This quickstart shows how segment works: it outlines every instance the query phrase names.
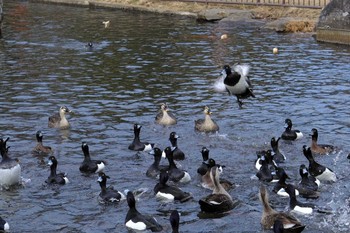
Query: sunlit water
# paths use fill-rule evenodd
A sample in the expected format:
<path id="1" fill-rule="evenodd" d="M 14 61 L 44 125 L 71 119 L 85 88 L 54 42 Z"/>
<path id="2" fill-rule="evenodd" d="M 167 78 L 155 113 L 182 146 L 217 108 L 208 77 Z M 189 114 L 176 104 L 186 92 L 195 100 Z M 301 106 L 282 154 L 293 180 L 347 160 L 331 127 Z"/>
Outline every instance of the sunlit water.
<path id="1" fill-rule="evenodd" d="M 115 207 L 98 204 L 100 188 L 97 182 L 97 175 L 83 176 L 78 169 L 83 159 L 80 142 L 85 141 L 89 144 L 92 157 L 107 160 L 106 174 L 112 178 L 107 182 L 118 190 L 148 188 L 147 192 L 141 196 L 137 205 L 140 212 L 154 215 L 165 228 L 164 232 L 170 232 L 169 218 L 171 210 L 176 209 L 181 212 L 180 229 L 184 232 L 263 232 L 260 223 L 262 208 L 258 198 L 259 181 L 251 178 L 256 174 L 254 163 L 256 150 L 268 149 L 271 137 L 282 134 L 285 118 L 291 118 L 295 127 L 304 132 L 305 137 L 299 141 L 288 143 L 282 142 L 280 146 L 289 160 L 283 165 L 294 184 L 299 180 L 299 165 L 307 162 L 302 153 L 302 146 L 310 144 L 311 128 L 318 128 L 320 142 L 337 145 L 339 153 L 315 159 L 333 169 L 339 178 L 335 184 L 322 184 L 320 198 L 316 200 L 300 200 L 314 203 L 333 212 L 329 214 L 315 212 L 311 216 L 297 216 L 307 227 L 305 232 L 349 232 L 349 162 L 346 157 L 350 150 L 349 129 L 350 59 L 348 47 L 317 43 L 309 34 L 278 34 L 261 28 L 259 24 L 245 24 L 225 22 L 201 25 L 191 18 L 112 10 L 98 10 L 65 6 L 5 1 L 4 37 L 0 40 L 1 114 L 0 132 L 2 137 L 9 137 L 10 157 L 21 159 L 23 187 L 0 191 L 0 215 L 10 223 L 13 232 L 127 232 L 124 221 L 128 208 L 125 200 Z M 136 153 L 127 149 L 133 138 L 133 123 L 142 124 L 141 140 L 153 142 L 162 149 L 171 144 L 168 140 L 170 132 L 177 131 L 179 147 L 186 153 L 186 160 L 179 163 L 193 176 L 191 183 L 179 186 L 194 195 L 193 200 L 186 203 L 161 203 L 154 198 L 153 189 L 157 181 L 146 177 L 145 172 L 154 159 L 147 153 Z M 210 148 L 210 156 L 226 166 L 222 176 L 238 185 L 229 193 L 242 203 L 223 218 L 203 219 L 197 201 L 211 192 L 199 186 L 195 171 L 201 163 L 200 149 L 204 146 Z M 213 85 L 224 64 L 245 63 L 251 65 L 250 76 L 254 85 L 255 99 L 244 100 L 244 109 L 239 109 L 234 97 L 213 90 Z M 45 183 L 49 170 L 46 157 L 32 156 L 31 151 L 36 143 L 35 134 L 38 129 L 44 131 L 44 144 L 52 146 L 59 162 L 58 169 L 67 173 L 71 183 L 61 187 L 48 187 Z M 220 126 L 220 133 L 207 135 L 194 132 L 194 119 L 203 118 L 202 110 L 205 105 L 210 106 L 213 118 Z M 68 117 L 72 127 L 64 131 L 48 128 L 47 123 L 48 116 L 56 112 L 61 105 L 67 106 L 75 112 Z M 161 102 L 166 102 L 178 118 L 178 124 L 170 127 L 155 125 L 154 118 Z M 289 201 L 271 194 L 271 202 L 277 210 L 285 210 Z M 223 32 L 228 34 L 228 40 L 218 40 Z M 272 47 L 279 47 L 279 55 L 272 54 Z M 110 20 L 110 26 L 104 29 L 103 20 Z M 91 50 L 84 46 L 89 42 L 94 42 Z M 270 192 L 274 185 L 267 185 Z"/>

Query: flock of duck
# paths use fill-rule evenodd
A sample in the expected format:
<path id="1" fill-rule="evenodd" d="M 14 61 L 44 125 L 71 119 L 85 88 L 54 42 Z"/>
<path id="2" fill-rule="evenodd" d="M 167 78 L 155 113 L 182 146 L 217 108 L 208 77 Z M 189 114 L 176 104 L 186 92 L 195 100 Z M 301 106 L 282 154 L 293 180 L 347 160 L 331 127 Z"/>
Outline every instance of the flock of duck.
<path id="1" fill-rule="evenodd" d="M 301 232 L 306 227 L 290 212 L 279 212 L 270 207 L 266 186 L 270 183 L 274 182 L 273 192 L 283 196 L 289 196 L 290 200 L 289 208 L 292 211 L 310 214 L 314 206 L 297 200 L 298 195 L 308 198 L 318 198 L 320 194 L 317 190 L 320 182 L 335 182 L 337 178 L 332 170 L 316 162 L 312 154 L 331 154 L 336 148 L 330 145 L 321 145 L 317 143 L 318 137 L 318 129 L 312 129 L 312 142 L 310 147 L 304 146 L 302 151 L 309 162 L 309 167 L 301 163 L 300 168 L 301 182 L 295 186 L 286 182 L 289 177 L 281 165 L 286 159 L 285 155 L 279 150 L 278 144 L 280 139 L 294 141 L 304 136 L 300 131 L 292 129 L 292 123 L 291 119 L 285 119 L 285 130 L 278 139 L 271 138 L 271 150 L 257 151 L 257 158 L 255 164 L 257 170 L 256 176 L 261 182 L 259 197 L 262 203 L 263 209 L 261 223 L 264 229 L 272 229 L 276 232 Z M 175 184 L 179 183 L 188 183 L 191 179 L 190 175 L 179 166 L 179 161 L 186 159 L 184 154 L 177 144 L 178 135 L 174 132 L 170 133 L 169 138 L 171 145 L 163 150 L 159 149 L 153 143 L 141 142 L 140 137 L 141 125 L 134 123 L 134 138 L 128 147 L 129 150 L 138 151 L 147 151 L 154 156 L 154 161 L 146 171 L 146 176 L 159 180 L 153 189 L 156 198 L 160 200 L 185 202 L 193 198 L 191 193 L 185 192 Z M 83 141 L 81 146 L 84 158 L 79 168 L 81 173 L 98 174 L 98 180 L 101 190 L 99 197 L 102 203 L 117 203 L 126 198 L 129 209 L 125 218 L 125 227 L 140 230 L 162 231 L 163 227 L 151 216 L 139 212 L 136 207 L 135 193 L 128 191 L 124 193 L 107 186 L 107 181 L 110 177 L 103 172 L 107 162 L 100 160 L 92 160 L 89 151 L 89 145 Z M 198 200 L 201 211 L 209 213 L 221 213 L 230 211 L 237 206 L 238 201 L 233 199 L 227 191 L 235 186 L 229 181 L 222 179 L 220 175 L 225 167 L 217 163 L 213 158 L 209 158 L 209 150 L 203 146 L 202 151 L 203 162 L 196 170 L 203 188 L 211 190 L 211 194 Z M 242 98 L 255 97 L 248 75 L 240 65 L 235 66 L 233 72 L 230 66 L 224 65 L 222 84 L 228 93 L 236 97 L 240 109 L 243 105 Z M 0 150 L 2 157 L 0 164 L 0 186 L 9 186 L 21 183 L 21 167 L 19 161 L 8 156 L 8 139 L 0 139 Z M 43 145 L 43 133 L 39 130 L 36 134 L 37 144 L 33 150 L 33 153 L 49 156 L 50 173 L 45 182 L 49 185 L 63 185 L 70 182 L 65 173 L 57 173 L 58 162 L 53 153 L 51 147 Z M 204 106 L 204 119 L 199 119 L 194 122 L 194 129 L 200 132 L 215 132 L 219 130 L 219 126 L 211 117 L 210 107 Z M 48 126 L 52 128 L 65 129 L 71 127 L 65 115 L 71 112 L 67 107 L 61 106 L 58 113 L 48 118 Z M 154 121 L 161 125 L 169 126 L 177 124 L 177 120 L 164 102 L 160 107 Z M 178 232 L 180 217 L 178 211 L 174 210 L 170 216 L 170 223 L 172 227 L 172 232 Z M 6 231 L 10 228 L 8 223 L 0 217 L 0 230 Z M 168 160 L 168 165 L 162 167 L 160 163 L 162 156 Z"/>

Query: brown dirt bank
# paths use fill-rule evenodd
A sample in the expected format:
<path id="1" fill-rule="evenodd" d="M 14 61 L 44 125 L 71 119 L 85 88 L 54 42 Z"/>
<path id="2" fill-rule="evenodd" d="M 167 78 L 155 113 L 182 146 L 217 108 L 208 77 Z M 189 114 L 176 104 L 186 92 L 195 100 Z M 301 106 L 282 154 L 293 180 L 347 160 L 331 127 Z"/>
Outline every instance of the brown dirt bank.
<path id="1" fill-rule="evenodd" d="M 275 20 L 284 19 L 289 19 L 287 20 L 281 20 L 283 25 L 281 30 L 281 24 L 277 20 L 273 25 L 279 25 L 277 26 L 271 26 L 270 28 L 283 32 L 313 32 L 321 11 L 321 9 L 309 9 L 290 7 L 279 7 L 261 6 L 247 5 L 225 4 L 210 4 L 191 2 L 168 1 L 156 0 L 76 0 L 32 0 L 35 2 L 43 2 L 62 3 L 82 5 L 96 4 L 105 7 L 112 7 L 124 9 L 138 10 L 162 13 L 189 15 L 195 17 L 199 14 L 207 10 L 214 9 L 228 10 L 233 9 L 250 11 L 252 20 L 253 19 L 263 20 L 267 22 L 271 22 Z"/>

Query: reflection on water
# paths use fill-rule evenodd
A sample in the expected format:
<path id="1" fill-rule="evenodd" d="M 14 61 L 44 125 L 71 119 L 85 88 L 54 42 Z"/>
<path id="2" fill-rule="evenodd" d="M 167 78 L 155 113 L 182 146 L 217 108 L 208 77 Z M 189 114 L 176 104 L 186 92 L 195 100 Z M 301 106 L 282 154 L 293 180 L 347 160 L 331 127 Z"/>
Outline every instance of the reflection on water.
<path id="1" fill-rule="evenodd" d="M 150 190 L 139 198 L 137 206 L 141 212 L 155 215 L 168 232 L 170 228 L 169 217 L 171 210 L 176 209 L 181 213 L 181 230 L 185 232 L 261 232 L 260 220 L 262 208 L 258 198 L 259 181 L 250 179 L 255 173 L 254 163 L 256 151 L 269 148 L 270 138 L 282 134 L 285 118 L 291 118 L 296 128 L 304 132 L 305 138 L 296 142 L 282 142 L 280 146 L 289 160 L 283 165 L 294 184 L 299 181 L 299 165 L 307 162 L 302 153 L 302 145 L 311 143 L 308 135 L 312 128 L 318 128 L 320 142 L 337 145 L 340 149 L 338 154 L 316 158 L 335 171 L 340 181 L 334 184 L 325 184 L 320 187 L 321 198 L 309 201 L 333 210 L 334 214 L 315 213 L 309 216 L 297 216 L 307 227 L 306 232 L 347 232 L 349 228 L 348 182 L 349 122 L 348 104 L 350 85 L 347 78 L 349 69 L 349 48 L 318 43 L 308 34 L 277 34 L 260 29 L 260 25 L 250 25 L 225 22 L 210 24 L 199 24 L 190 18 L 134 12 L 99 10 L 22 2 L 5 2 L 6 15 L 4 27 L 4 38 L 0 40 L 1 112 L 1 137 L 9 136 L 10 156 L 22 160 L 23 177 L 27 182 L 23 188 L 0 192 L 1 215 L 12 225 L 13 232 L 32 232 L 35 225 L 42 232 L 112 232 L 127 232 L 123 222 L 128 208 L 124 201 L 117 206 L 105 206 L 98 203 L 99 186 L 96 180 L 98 175 L 82 176 L 78 169 L 83 159 L 81 141 L 89 142 L 91 157 L 107 160 L 106 174 L 111 177 L 109 184 L 120 190 L 146 188 Z M 170 132 L 175 131 L 181 136 L 177 142 L 188 158 L 181 165 L 194 177 L 202 160 L 200 151 L 203 146 L 210 148 L 210 156 L 226 166 L 222 176 L 238 185 L 229 193 L 242 203 L 228 214 L 219 218 L 199 218 L 199 199 L 208 195 L 210 191 L 202 189 L 196 179 L 180 187 L 193 194 L 194 199 L 186 203 L 161 203 L 156 200 L 152 191 L 157 181 L 147 178 L 145 172 L 154 159 L 147 153 L 128 151 L 127 146 L 133 140 L 133 123 L 142 124 L 141 140 L 153 142 L 162 149 L 171 144 L 168 140 Z M 239 110 L 235 99 L 224 92 L 215 92 L 212 87 L 224 64 L 245 63 L 251 66 L 250 75 L 257 98 L 246 100 L 244 108 Z M 61 187 L 49 187 L 44 182 L 49 173 L 45 158 L 34 157 L 30 152 L 36 143 L 35 134 L 38 129 L 44 131 L 44 143 L 54 148 L 54 154 L 59 162 L 59 169 L 68 173 L 71 184 Z M 203 117 L 202 108 L 207 104 L 213 112 L 212 116 L 220 126 L 219 134 L 204 135 L 194 131 L 194 120 Z M 48 116 L 57 111 L 62 104 L 75 111 L 68 118 L 72 126 L 70 130 L 62 131 L 46 127 Z M 170 127 L 155 125 L 154 118 L 161 102 L 167 102 L 178 119 L 178 124 Z M 284 210 L 289 201 L 270 194 L 271 202 L 276 209 Z M 279 47 L 279 55 L 272 54 L 273 47 Z M 227 40 L 219 40 L 223 33 L 229 34 Z M 102 23 L 110 19 L 110 26 L 106 29 Z M 85 48 L 88 41 L 93 43 L 93 49 Z"/>

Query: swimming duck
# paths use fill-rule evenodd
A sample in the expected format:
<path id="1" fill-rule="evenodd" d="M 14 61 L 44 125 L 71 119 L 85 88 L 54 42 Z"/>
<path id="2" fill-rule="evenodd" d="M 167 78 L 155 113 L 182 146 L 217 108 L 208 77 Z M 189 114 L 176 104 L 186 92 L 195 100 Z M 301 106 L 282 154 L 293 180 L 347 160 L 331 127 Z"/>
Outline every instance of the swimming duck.
<path id="1" fill-rule="evenodd" d="M 293 127 L 292 121 L 290 119 L 286 119 L 285 122 L 285 131 L 282 133 L 281 138 L 285 140 L 296 140 L 302 138 L 303 136 L 302 132 L 298 130 L 292 130 L 292 125 Z"/>
<path id="2" fill-rule="evenodd" d="M 245 65 L 238 65 L 234 66 L 234 72 L 232 72 L 231 67 L 228 65 L 224 65 L 222 73 L 226 75 L 226 79 L 225 77 L 224 82 L 226 89 L 230 95 L 234 95 L 236 96 L 239 107 L 242 107 L 243 103 L 240 99 L 245 98 L 252 97 L 256 97 L 253 93 L 252 86 L 250 80 L 248 76 L 249 70 L 249 66 Z"/>
<path id="3" fill-rule="evenodd" d="M 216 162 L 214 159 L 210 158 L 207 165 L 207 172 L 202 176 L 201 177 L 201 186 L 208 189 L 213 190 L 215 186 L 213 181 L 211 177 L 211 168 L 215 166 L 218 166 L 220 174 L 221 172 L 222 174 L 223 168 L 225 166 L 222 166 L 218 164 L 216 164 Z M 220 179 L 219 181 L 221 185 L 226 191 L 231 189 L 233 187 L 233 183 L 232 183 L 229 181 L 224 179 Z"/>
<path id="4" fill-rule="evenodd" d="M 48 122 L 48 127 L 53 128 L 67 129 L 71 126 L 70 125 L 65 115 L 68 113 L 69 113 L 73 112 L 70 110 L 65 106 L 61 106 L 59 110 L 59 113 L 57 113 L 49 117 Z"/>
<path id="5" fill-rule="evenodd" d="M 169 164 L 168 170 L 169 180 L 173 181 L 174 182 L 186 183 L 190 181 L 191 179 L 189 173 L 178 168 L 177 167 L 174 161 L 173 157 L 173 153 L 171 149 L 171 147 L 167 147 L 164 151 L 168 160 Z"/>
<path id="6" fill-rule="evenodd" d="M 214 188 L 212 194 L 209 195 L 199 200 L 199 204 L 202 211 L 207 212 L 217 213 L 218 212 L 225 212 L 229 211 L 233 209 L 237 203 L 234 202 L 232 198 L 222 186 L 220 183 L 220 177 L 219 179 L 220 174 L 218 166 L 213 166 L 215 167 L 212 167 L 210 172 L 212 181 L 214 184 Z"/>
<path id="7" fill-rule="evenodd" d="M 80 171 L 84 173 L 98 173 L 104 170 L 105 166 L 105 162 L 101 160 L 91 160 L 89 151 L 89 147 L 87 143 L 86 142 L 82 142 L 82 146 L 81 147 L 84 155 L 84 159 L 79 168 Z"/>
<path id="8" fill-rule="evenodd" d="M 182 191 L 180 188 L 173 186 L 166 185 L 169 178 L 168 173 L 164 171 L 160 173 L 159 181 L 160 182 L 155 185 L 154 190 L 156 197 L 162 200 L 166 200 L 170 201 L 177 200 L 181 202 L 185 202 L 192 198 L 191 194 L 187 192 Z"/>
<path id="9" fill-rule="evenodd" d="M 149 151 L 153 149 L 154 145 L 154 143 L 141 142 L 140 139 L 140 134 L 141 128 L 142 126 L 138 124 L 134 124 L 134 137 L 133 141 L 128 147 L 129 150 L 140 151 Z"/>
<path id="10" fill-rule="evenodd" d="M 274 192 L 279 195 L 283 197 L 289 197 L 289 193 L 285 190 L 287 186 L 286 181 L 286 179 L 290 179 L 288 175 L 286 173 L 284 169 L 278 166 L 277 171 L 279 179 L 277 183 L 275 185 L 273 189 L 273 193 Z M 297 190 L 295 190 L 295 195 L 299 195 L 299 191 Z"/>
<path id="11" fill-rule="evenodd" d="M 303 203 L 298 201 L 295 194 L 296 191 L 293 185 L 289 184 L 288 184 L 285 189 L 289 196 L 290 201 L 289 204 L 290 211 L 292 211 L 303 214 L 311 214 L 313 211 L 314 205 L 309 203 Z"/>
<path id="12" fill-rule="evenodd" d="M 174 160 L 183 160 L 185 159 L 185 155 L 182 151 L 181 148 L 180 150 L 177 144 L 177 139 L 180 137 L 175 133 L 177 132 L 171 132 L 169 137 L 169 141 L 170 141 L 172 146 L 171 148 L 173 152 L 173 156 Z"/>
<path id="13" fill-rule="evenodd" d="M 58 184 L 63 185 L 69 183 L 69 181 L 65 174 L 63 173 L 58 173 L 58 175 L 56 171 L 58 163 L 58 162 L 55 156 L 51 156 L 50 155 L 48 164 L 50 167 L 50 174 L 46 181 L 46 183 L 51 184 Z"/>
<path id="14" fill-rule="evenodd" d="M 153 178 L 157 177 L 160 173 L 161 170 L 165 170 L 163 169 L 161 169 L 159 165 L 161 160 L 162 154 L 162 150 L 160 150 L 160 149 L 156 147 L 151 151 L 149 153 L 154 156 L 154 161 L 152 165 L 148 168 L 146 172 L 146 176 Z"/>
<path id="15" fill-rule="evenodd" d="M 37 143 L 33 150 L 33 153 L 36 154 L 41 155 L 45 155 L 52 154 L 53 152 L 52 148 L 49 146 L 44 146 L 43 143 L 43 133 L 41 131 L 37 131 L 36 134 Z"/>
<path id="16" fill-rule="evenodd" d="M 10 227 L 7 221 L 5 221 L 1 216 L 0 218 L 0 232 L 6 232 L 10 230 Z"/>
<path id="17" fill-rule="evenodd" d="M 176 118 L 170 111 L 169 113 L 169 109 L 166 103 L 162 103 L 160 107 L 160 109 L 158 113 L 155 118 L 156 122 L 157 123 L 163 125 L 173 125 L 177 123 L 177 119 Z"/>
<path id="18" fill-rule="evenodd" d="M 278 163 L 281 163 L 285 161 L 286 159 L 285 155 L 279 150 L 279 145 L 278 145 L 280 138 L 280 136 L 276 141 L 275 137 L 272 137 L 270 142 L 271 148 L 272 146 L 272 150 L 274 153 L 274 157 L 273 155 L 274 160 Z"/>
<path id="19" fill-rule="evenodd" d="M 303 152 L 305 157 L 308 159 L 309 163 L 309 174 L 321 181 L 331 181 L 335 182 L 337 180 L 336 175 L 332 170 L 316 162 L 313 157 L 310 146 L 307 148 L 305 144 L 303 147 Z"/>
<path id="20" fill-rule="evenodd" d="M 273 171 L 274 169 L 277 165 L 274 159 L 274 157 L 275 153 L 270 150 L 265 150 L 261 151 L 258 151 L 256 152 L 257 156 L 257 160 L 255 162 L 255 168 L 259 171 L 262 165 L 261 157 L 264 156 L 264 158 L 266 161 L 269 167 L 269 169 Z"/>
<path id="21" fill-rule="evenodd" d="M 299 183 L 297 187 L 298 190 L 300 190 L 301 194 L 306 193 L 312 193 L 312 191 L 317 191 L 320 184 L 320 181 L 316 178 L 312 176 L 309 176 L 309 174 L 308 170 L 304 164 L 302 164 L 299 169 L 299 173 L 302 179 Z"/>
<path id="22" fill-rule="evenodd" d="M 219 127 L 216 122 L 212 120 L 210 116 L 212 113 L 210 112 L 210 108 L 207 106 L 205 106 L 204 109 L 205 119 L 201 119 L 195 120 L 195 128 L 197 131 L 204 132 L 215 132 L 219 130 Z"/>
<path id="23" fill-rule="evenodd" d="M 292 215 L 288 213 L 282 212 L 278 212 L 271 207 L 269 203 L 269 200 L 267 191 L 264 185 L 261 185 L 260 188 L 259 198 L 262 203 L 263 207 L 263 211 L 262 215 L 261 222 L 262 225 L 265 230 L 269 230 L 272 229 L 275 222 L 277 220 L 281 221 L 283 224 L 283 229 L 287 232 L 301 232 L 304 230 L 305 226 L 306 225 L 302 225 L 298 219 Z"/>
<path id="24" fill-rule="evenodd" d="M 156 221 L 156 219 L 148 215 L 142 215 L 136 208 L 136 203 L 134 195 L 130 190 L 127 194 L 127 201 L 129 208 L 125 220 L 125 226 L 132 229 L 140 231 L 149 230 L 153 232 L 158 232 L 162 231 L 163 227 Z"/>
<path id="25" fill-rule="evenodd" d="M 180 216 L 177 210 L 173 210 L 171 213 L 170 218 L 170 222 L 172 229 L 172 233 L 179 233 L 179 226 Z"/>
<path id="26" fill-rule="evenodd" d="M 272 182 L 273 180 L 273 173 L 272 175 L 270 168 L 269 170 L 268 164 L 264 155 L 260 156 L 261 166 L 259 170 L 256 174 L 260 181 L 267 182 Z"/>
<path id="27" fill-rule="evenodd" d="M 205 162 L 209 159 L 209 149 L 205 148 L 207 147 L 202 147 L 202 148 L 201 152 L 203 161 L 202 162 L 201 166 L 197 169 L 197 173 L 201 176 L 205 175 L 207 173 L 209 165 Z"/>
<path id="28" fill-rule="evenodd" d="M 8 149 L 11 147 L 7 147 L 6 144 L 9 139 L 8 137 L 6 140 L 0 139 L 0 151 L 2 158 L 1 162 L 0 163 L 0 186 L 9 186 L 17 184 L 19 184 L 21 180 L 21 167 L 18 159 L 11 159 L 8 155 Z"/>
<path id="29" fill-rule="evenodd" d="M 328 155 L 329 154 L 335 151 L 335 147 L 332 145 L 323 144 L 319 144 L 317 143 L 318 137 L 318 130 L 315 128 L 313 128 L 311 132 L 312 141 L 311 144 L 311 151 L 316 154 Z"/>
<path id="30" fill-rule="evenodd" d="M 101 189 L 99 196 L 100 197 L 102 202 L 105 203 L 109 203 L 118 202 L 123 199 L 125 199 L 125 195 L 118 191 L 113 189 L 113 187 L 106 187 L 107 179 L 109 179 L 111 178 L 104 173 L 103 172 L 99 172 L 98 180 L 97 181 L 99 182 Z"/>

